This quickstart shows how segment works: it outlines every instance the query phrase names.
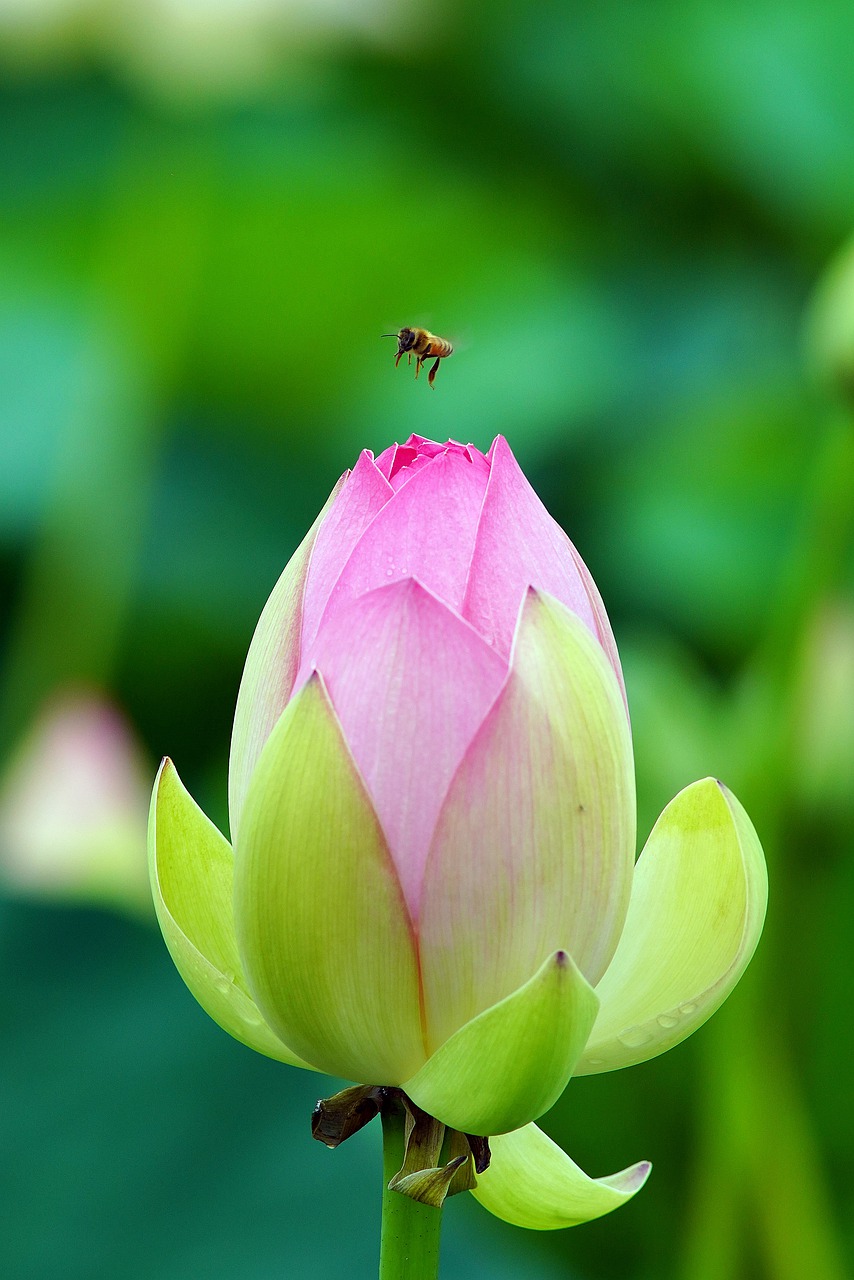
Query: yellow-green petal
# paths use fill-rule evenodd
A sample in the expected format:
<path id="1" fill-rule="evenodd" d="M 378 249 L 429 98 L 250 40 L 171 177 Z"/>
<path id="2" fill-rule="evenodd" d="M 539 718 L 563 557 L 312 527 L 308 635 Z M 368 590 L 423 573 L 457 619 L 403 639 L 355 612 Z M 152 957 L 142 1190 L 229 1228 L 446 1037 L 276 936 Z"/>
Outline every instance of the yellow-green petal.
<path id="1" fill-rule="evenodd" d="M 415 1104 L 450 1127 L 463 1132 L 487 1136 L 516 1129 L 546 1112 L 563 1092 L 590 1033 L 598 1007 L 596 995 L 566 952 L 560 951 L 551 956 L 525 985 L 463 1026 L 442 1045 L 403 1089 Z"/>
<path id="2" fill-rule="evenodd" d="M 278 579 L 262 612 L 251 641 L 238 694 L 232 735 L 229 768 L 229 811 L 232 840 L 236 842 L 241 814 L 253 771 L 266 741 L 290 696 L 299 667 L 303 596 L 313 548 L 322 524 L 347 477 L 345 473 L 333 489 L 326 503 Z"/>
<path id="3" fill-rule="evenodd" d="M 264 748 L 247 795 L 238 844 L 235 881 L 235 916 L 238 940 L 249 987 L 269 1024 L 288 1042 L 325 1072 L 366 1084 L 398 1085 L 415 1073 L 425 1060 L 421 1027 L 418 972 L 411 925 L 387 844 L 320 677 L 316 673 L 290 702 Z"/>
<path id="4" fill-rule="evenodd" d="M 679 1043 L 711 1016 L 735 986 L 753 954 L 763 927 L 767 898 L 767 873 L 761 845 L 746 813 L 731 791 L 710 777 L 686 788 L 671 801 L 659 818 L 638 861 L 626 925 L 614 959 L 596 989 L 601 1008 L 576 1074 L 589 1074 L 631 1065 L 649 1059 Z"/>
<path id="5" fill-rule="evenodd" d="M 436 1047 L 472 1018 L 518 989 L 557 949 L 566 949 L 592 986 L 600 979 L 616 949 L 628 905 L 634 863 L 635 803 L 631 739 L 619 684 L 602 648 L 579 619 L 555 599 L 530 590 L 521 613 L 507 683 L 478 731 L 452 782 L 433 839 L 426 868 L 419 931 L 429 1044 Z"/>
<path id="6" fill-rule="evenodd" d="M 596 1179 L 588 1177 L 549 1137 L 532 1123 L 523 1128 L 490 1140 L 491 1160 L 489 1168 L 478 1177 L 478 1185 L 472 1193 L 486 1209 L 501 1219 L 518 1226 L 536 1230 L 548 1230 L 575 1226 L 602 1216 L 621 1206 L 644 1185 L 651 1168 L 649 1162 L 640 1162 L 613 1175 Z"/>
<path id="7" fill-rule="evenodd" d="M 235 937 L 232 906 L 233 854 L 231 847 L 186 791 L 170 759 L 163 761 L 155 782 L 149 817 L 149 862 L 152 891 L 158 921 L 173 961 L 192 994 L 215 1021 L 238 1040 L 261 1053 L 292 1065 L 315 1069 L 291 1051 L 265 1023 L 246 986 Z"/>

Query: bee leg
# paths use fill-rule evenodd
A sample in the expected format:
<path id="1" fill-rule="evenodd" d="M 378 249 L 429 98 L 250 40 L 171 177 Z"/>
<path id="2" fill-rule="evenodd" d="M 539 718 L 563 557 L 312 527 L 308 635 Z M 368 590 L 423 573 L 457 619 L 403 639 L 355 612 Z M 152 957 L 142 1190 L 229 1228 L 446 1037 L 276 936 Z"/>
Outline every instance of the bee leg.
<path id="1" fill-rule="evenodd" d="M 434 389 L 435 389 L 434 384 L 435 377 L 439 366 L 441 357 L 437 357 L 430 370 L 428 376 L 428 385 Z"/>
<path id="2" fill-rule="evenodd" d="M 423 357 L 416 357 L 416 370 L 415 377 L 417 381 L 419 375 L 421 367 L 423 363 Z"/>
<path id="3" fill-rule="evenodd" d="M 396 356 L 395 361 L 395 368 L 397 368 L 403 353 L 399 351 Z"/>

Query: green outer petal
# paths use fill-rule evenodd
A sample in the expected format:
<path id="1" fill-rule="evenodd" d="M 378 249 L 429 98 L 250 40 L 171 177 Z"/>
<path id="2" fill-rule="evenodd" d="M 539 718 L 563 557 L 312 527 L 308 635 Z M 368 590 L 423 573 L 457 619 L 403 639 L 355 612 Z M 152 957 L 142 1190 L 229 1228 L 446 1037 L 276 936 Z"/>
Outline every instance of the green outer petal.
<path id="1" fill-rule="evenodd" d="M 597 983 L 614 953 L 629 905 L 635 851 L 635 793 L 630 733 L 620 687 L 602 648 L 577 617 L 550 596 L 529 590 L 519 621 L 508 681 L 472 743 L 451 784 L 427 860 L 419 931 L 429 1044 L 435 1048 L 467 1022 L 520 987 L 558 949 L 567 949 L 589 983 Z"/>
<path id="2" fill-rule="evenodd" d="M 472 1193 L 486 1209 L 498 1217 L 517 1226 L 538 1230 L 548 1230 L 574 1226 L 599 1217 L 621 1206 L 644 1185 L 651 1168 L 649 1162 L 640 1162 L 611 1176 L 595 1179 L 589 1177 L 538 1127 L 530 1123 L 524 1128 L 490 1140 L 491 1162 L 486 1172 L 478 1176 L 478 1184 Z"/>
<path id="3" fill-rule="evenodd" d="M 289 699 L 299 667 L 303 595 L 313 548 L 321 525 L 347 477 L 346 472 L 333 489 L 326 503 L 280 576 L 261 614 L 250 645 L 238 693 L 231 743 L 229 770 L 229 814 L 232 840 L 236 843 L 240 818 L 253 771 L 266 741 Z"/>
<path id="4" fill-rule="evenodd" d="M 238 939 L 249 986 L 271 1027 L 327 1073 L 369 1084 L 396 1085 L 413 1075 L 425 1061 L 421 1024 L 418 969 L 410 920 L 385 839 L 319 674 L 314 674 L 289 704 L 263 750 L 246 799 L 236 862 L 235 913 Z"/>
<path id="5" fill-rule="evenodd" d="M 767 874 L 760 842 L 742 806 L 722 784 L 710 778 L 692 784 L 677 795 L 661 814 L 638 861 L 626 927 L 611 965 L 597 988 L 602 1008 L 576 1074 L 588 1074 L 627 1066 L 652 1058 L 686 1038 L 717 1009 L 739 980 L 755 949 L 763 926 L 767 897 Z"/>
<path id="6" fill-rule="evenodd" d="M 550 957 L 525 985 L 463 1026 L 441 1046 L 415 1076 L 403 1086 L 405 1093 L 421 1108 L 450 1127 L 463 1132 L 487 1136 L 516 1129 L 546 1112 L 563 1092 L 590 1033 L 599 1006 L 596 995 L 567 954 L 561 950 Z"/>
<path id="7" fill-rule="evenodd" d="M 149 818 L 149 860 L 151 884 L 157 918 L 172 959 L 187 986 L 206 1012 L 224 1029 L 241 1042 L 263 1054 L 295 1066 L 315 1070 L 295 1054 L 269 1029 L 248 993 L 235 938 L 232 904 L 233 854 L 229 844 L 199 808 L 184 787 L 170 759 L 163 760 L 154 785 Z"/>

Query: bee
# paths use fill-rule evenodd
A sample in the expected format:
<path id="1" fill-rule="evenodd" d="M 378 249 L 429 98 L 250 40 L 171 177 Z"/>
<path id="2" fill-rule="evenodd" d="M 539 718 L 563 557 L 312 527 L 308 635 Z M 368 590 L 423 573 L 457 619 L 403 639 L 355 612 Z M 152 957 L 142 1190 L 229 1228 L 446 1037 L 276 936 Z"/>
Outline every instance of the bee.
<path id="1" fill-rule="evenodd" d="M 403 327 L 398 333 L 381 335 L 397 338 L 398 348 L 395 360 L 396 368 L 403 354 L 407 354 L 410 365 L 413 353 L 416 357 L 416 380 L 423 364 L 432 357 L 436 357 L 428 374 L 428 384 L 433 387 L 436 374 L 441 359 L 450 356 L 453 352 L 453 346 L 451 342 L 435 335 L 423 328 Z"/>

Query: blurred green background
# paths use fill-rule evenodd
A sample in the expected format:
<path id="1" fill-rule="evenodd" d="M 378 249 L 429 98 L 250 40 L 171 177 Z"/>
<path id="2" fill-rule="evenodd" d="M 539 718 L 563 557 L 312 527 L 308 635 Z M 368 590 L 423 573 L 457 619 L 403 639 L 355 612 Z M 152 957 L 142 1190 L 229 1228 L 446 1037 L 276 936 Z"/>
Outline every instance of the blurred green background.
<path id="1" fill-rule="evenodd" d="M 768 928 L 753 966 L 723 1011 L 688 1043 L 643 1067 L 573 1082 L 544 1126 L 594 1176 L 649 1157 L 655 1172 L 641 1196 L 612 1216 L 571 1231 L 538 1236 L 495 1221 L 466 1196 L 448 1205 L 443 1275 L 653 1280 L 842 1280 L 854 1267 L 851 947 L 854 912 L 854 428 L 854 259 L 837 259 L 854 225 L 854 10 L 841 0 L 581 2 L 440 0 L 424 9 L 378 0 L 125 0 L 0 0 L 0 794 L 5 886 L 1 903 L 0 1253 L 13 1280 L 320 1278 L 374 1274 L 379 1244 L 379 1134 L 368 1129 L 334 1155 L 309 1139 L 308 1117 L 322 1081 L 255 1056 L 210 1023 L 185 990 L 139 895 L 140 826 L 156 759 L 168 751 L 205 810 L 225 825 L 226 757 L 234 700 L 252 628 L 274 580 L 345 465 L 413 431 L 487 444 L 500 431 L 598 579 L 624 658 L 637 755 L 641 840 L 676 789 L 711 772 L 735 789 L 763 837 L 772 875 Z M 96 689 L 125 714 L 141 747 L 116 739 L 115 759 L 138 752 L 112 797 L 90 797 L 81 836 L 68 830 L 89 757 L 74 748 L 64 803 L 52 797 L 67 758 L 41 750 L 44 707 Z M 379 334 L 415 322 L 459 341 L 433 392 L 394 362 Z M 113 870 L 86 871 L 87 841 L 116 852 Z M 30 829 L 52 804 L 59 816 L 47 833 Z"/>

